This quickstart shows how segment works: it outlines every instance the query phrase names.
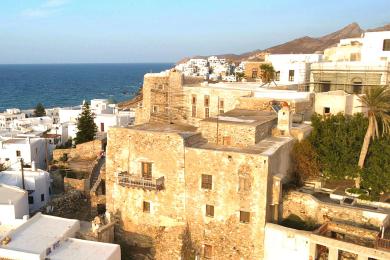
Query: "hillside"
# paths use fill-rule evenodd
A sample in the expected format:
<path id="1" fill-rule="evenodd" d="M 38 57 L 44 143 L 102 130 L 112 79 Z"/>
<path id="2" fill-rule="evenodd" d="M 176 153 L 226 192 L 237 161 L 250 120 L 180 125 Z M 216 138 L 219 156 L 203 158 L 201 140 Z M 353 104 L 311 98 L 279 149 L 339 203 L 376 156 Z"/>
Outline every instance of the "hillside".
<path id="1" fill-rule="evenodd" d="M 314 37 L 305 36 L 285 43 L 268 48 L 264 50 L 257 50 L 245 53 L 239 54 L 227 54 L 215 55 L 221 58 L 225 58 L 233 62 L 239 62 L 243 60 L 252 60 L 257 59 L 262 53 L 267 52 L 275 54 L 305 53 L 314 53 L 318 51 L 322 51 L 338 43 L 340 39 L 347 38 L 360 37 L 365 31 L 356 23 L 352 23 L 339 30 L 329 34 L 319 37 L 314 38 Z M 383 31 L 390 30 L 390 23 L 381 27 L 366 30 L 369 32 L 378 31 Z M 184 62 L 191 58 L 185 58 L 178 62 L 179 63 Z M 208 56 L 196 56 L 195 58 L 205 58 Z"/>

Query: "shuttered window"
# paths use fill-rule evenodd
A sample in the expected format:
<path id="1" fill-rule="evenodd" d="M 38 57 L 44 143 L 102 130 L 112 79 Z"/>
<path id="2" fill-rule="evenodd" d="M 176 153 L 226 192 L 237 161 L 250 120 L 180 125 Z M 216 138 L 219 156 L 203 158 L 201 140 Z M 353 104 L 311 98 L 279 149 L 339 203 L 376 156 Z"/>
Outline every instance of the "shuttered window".
<path id="1" fill-rule="evenodd" d="M 249 223 L 250 221 L 250 213 L 245 211 L 240 211 L 240 222 L 243 223 Z"/>
<path id="2" fill-rule="evenodd" d="M 214 217 L 214 206 L 212 205 L 206 205 L 206 216 L 210 217 Z"/>
<path id="3" fill-rule="evenodd" d="M 152 164 L 147 162 L 143 162 L 141 163 L 142 171 L 142 177 L 145 179 L 152 179 Z"/>
<path id="4" fill-rule="evenodd" d="M 385 39 L 383 42 L 383 51 L 390 51 L 390 39 Z"/>
<path id="5" fill-rule="evenodd" d="M 209 259 L 212 258 L 212 246 L 210 245 L 206 245 L 205 243 L 204 248 L 204 258 L 205 258 Z"/>
<path id="6" fill-rule="evenodd" d="M 212 175 L 210 175 L 202 174 L 202 180 L 201 187 L 204 189 L 210 189 L 211 191 L 212 187 Z"/>

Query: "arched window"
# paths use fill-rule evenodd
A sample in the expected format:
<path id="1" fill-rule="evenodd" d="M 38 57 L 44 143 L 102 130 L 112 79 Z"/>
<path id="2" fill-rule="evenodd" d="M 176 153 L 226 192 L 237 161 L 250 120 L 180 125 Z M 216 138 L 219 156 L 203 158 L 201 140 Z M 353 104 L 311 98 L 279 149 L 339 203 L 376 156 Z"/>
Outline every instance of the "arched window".
<path id="1" fill-rule="evenodd" d="M 362 84 L 362 79 L 360 77 L 356 77 L 352 79 L 351 83 L 352 89 L 352 93 L 357 94 L 361 94 L 362 92 L 363 85 Z"/>

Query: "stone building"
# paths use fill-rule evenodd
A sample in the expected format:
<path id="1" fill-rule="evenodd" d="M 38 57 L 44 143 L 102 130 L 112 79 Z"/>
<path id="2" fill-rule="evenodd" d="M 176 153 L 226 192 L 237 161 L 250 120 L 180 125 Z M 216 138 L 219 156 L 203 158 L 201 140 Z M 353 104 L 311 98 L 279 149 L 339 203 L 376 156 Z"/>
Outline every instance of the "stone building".
<path id="1" fill-rule="evenodd" d="M 265 223 L 277 221 L 281 213 L 279 205 L 281 198 L 281 187 L 283 182 L 289 179 L 291 171 L 290 152 L 297 137 L 301 138 L 310 131 L 310 127 L 292 124 L 291 115 L 286 103 L 279 113 L 285 117 L 278 121 L 278 113 L 271 111 L 236 109 L 223 113 L 216 117 L 210 117 L 199 121 L 198 128 L 185 124 L 170 124 L 157 122 L 151 118 L 150 122 L 127 128 L 110 128 L 108 136 L 106 179 L 106 196 L 107 210 L 113 213 L 118 219 L 118 236 L 130 245 L 150 248 L 155 259 L 178 259 L 184 255 L 196 255 L 203 259 L 262 259 L 264 250 L 264 233 Z"/>
<path id="2" fill-rule="evenodd" d="M 184 77 L 180 72 L 173 71 L 161 72 L 163 73 L 149 74 L 145 75 L 142 91 L 143 98 L 142 105 L 136 109 L 136 124 L 141 124 L 149 122 L 182 123 L 198 126 L 200 121 L 206 118 L 213 117 L 220 115 L 235 108 L 254 110 L 274 111 L 273 105 L 280 105 L 281 102 L 287 102 L 292 110 L 295 119 L 306 120 L 310 118 L 313 109 L 314 101 L 314 96 L 307 92 L 299 92 L 282 87 L 272 89 L 261 87 L 261 83 L 250 82 L 240 83 L 209 83 L 197 78 Z"/>

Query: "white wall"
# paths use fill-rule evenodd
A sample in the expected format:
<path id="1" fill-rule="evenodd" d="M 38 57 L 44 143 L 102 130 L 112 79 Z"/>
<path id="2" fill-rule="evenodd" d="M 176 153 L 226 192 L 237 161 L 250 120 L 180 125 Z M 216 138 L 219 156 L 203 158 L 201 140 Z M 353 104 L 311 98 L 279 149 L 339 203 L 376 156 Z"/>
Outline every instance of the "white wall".
<path id="1" fill-rule="evenodd" d="M 307 82 L 309 80 L 310 72 L 310 63 L 317 62 L 322 60 L 322 54 L 270 54 L 266 59 L 267 62 L 271 62 L 276 72 L 279 71 L 280 73 L 280 80 L 275 82 L 278 84 L 299 84 Z M 292 81 L 289 80 L 289 73 L 290 69 L 294 71 L 294 80 Z"/>
<path id="2" fill-rule="evenodd" d="M 330 107 L 330 114 L 336 114 L 340 113 L 348 115 L 352 115 L 356 113 L 361 113 L 366 112 L 364 108 L 360 107 L 362 104 L 359 99 L 358 95 L 347 94 L 342 91 L 331 91 L 329 92 L 315 93 L 315 103 L 314 108 L 316 113 L 323 115 L 325 107 Z"/>
<path id="3" fill-rule="evenodd" d="M 362 50 L 361 51 L 362 61 L 369 62 L 376 62 L 381 60 L 381 58 L 385 58 L 389 63 L 390 61 L 390 51 L 383 51 L 383 42 L 386 38 L 390 40 L 390 31 L 384 31 L 382 32 L 367 32 L 364 34 Z"/>
<path id="4" fill-rule="evenodd" d="M 264 249 L 264 260 L 272 260 L 283 259 L 296 260 L 309 259 L 310 251 L 310 245 L 308 236 L 308 232 L 295 230 L 280 226 L 275 224 L 267 223 L 265 228 Z"/>

